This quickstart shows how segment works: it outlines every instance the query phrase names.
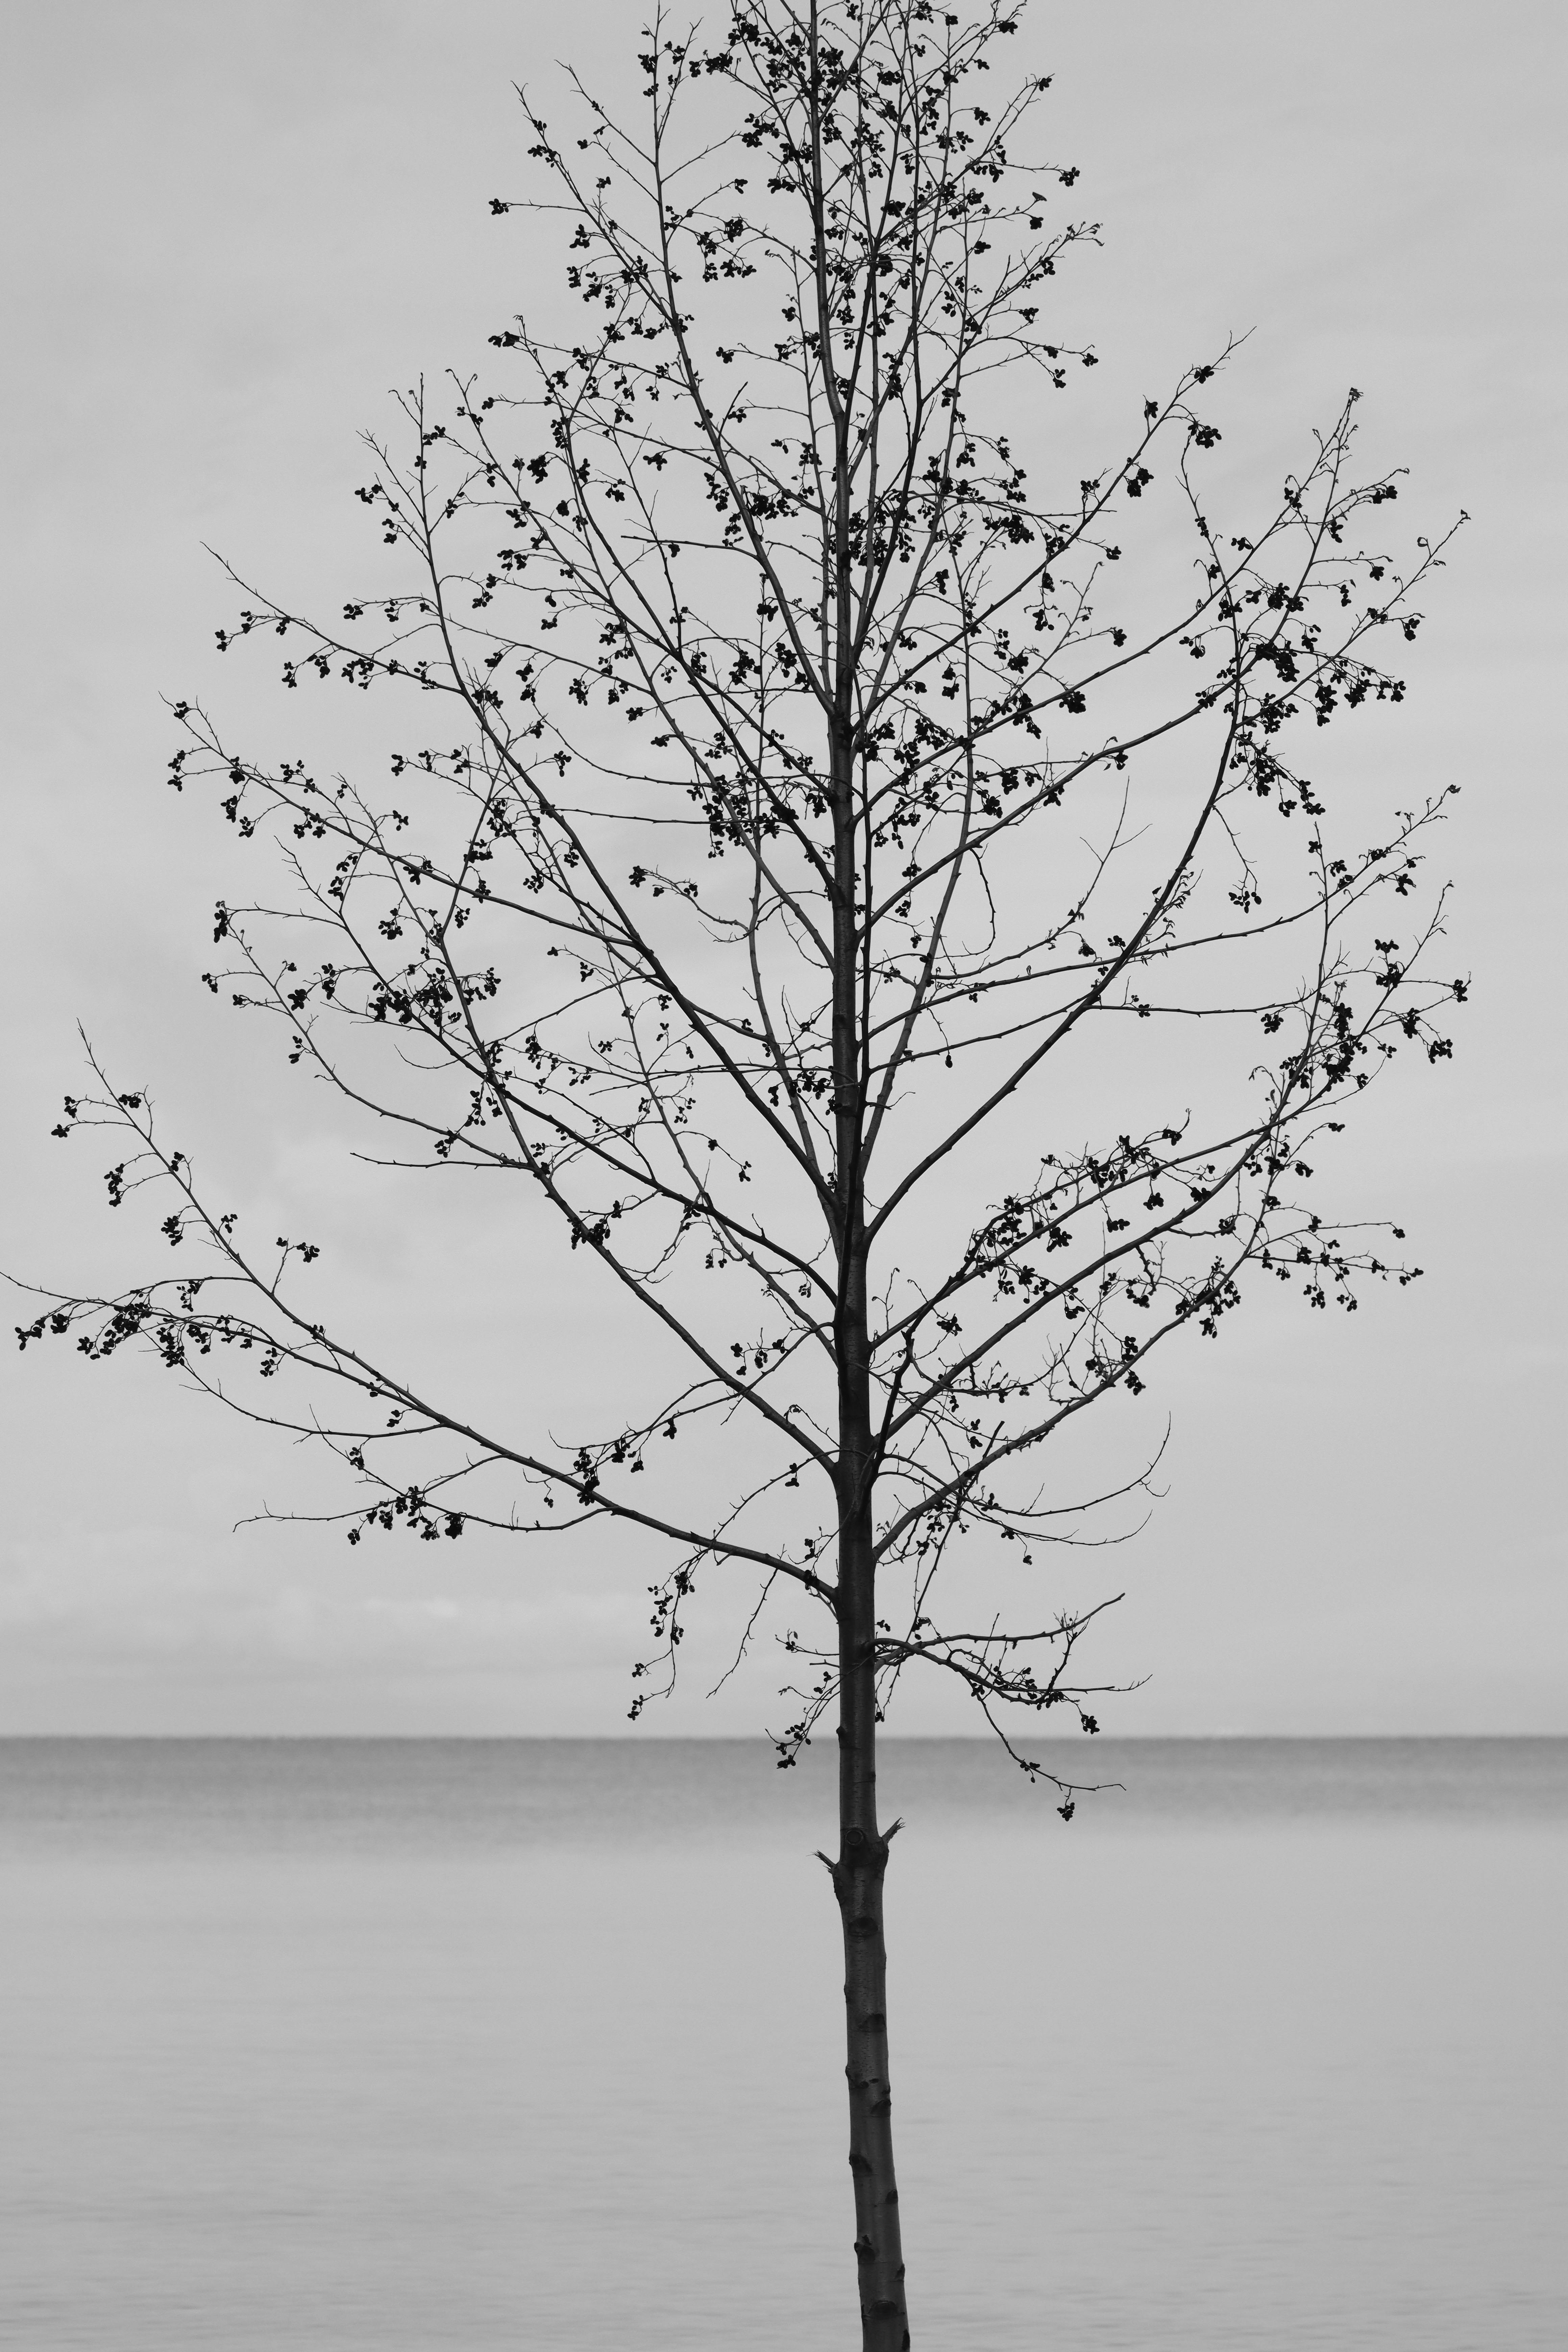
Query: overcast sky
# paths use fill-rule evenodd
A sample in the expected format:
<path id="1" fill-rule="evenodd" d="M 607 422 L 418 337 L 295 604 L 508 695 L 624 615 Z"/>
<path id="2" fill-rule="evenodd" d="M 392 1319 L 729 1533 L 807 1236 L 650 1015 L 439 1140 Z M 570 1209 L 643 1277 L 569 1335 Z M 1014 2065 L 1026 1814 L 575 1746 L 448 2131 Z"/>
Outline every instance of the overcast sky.
<path id="1" fill-rule="evenodd" d="M 1234 329 L 1255 332 L 1228 393 L 1227 435 L 1281 467 L 1355 383 L 1370 464 L 1410 467 L 1402 522 L 1437 534 L 1463 506 L 1471 515 L 1406 667 L 1413 692 L 1387 755 L 1413 792 L 1464 787 L 1439 855 L 1458 883 L 1447 953 L 1476 982 L 1450 1067 L 1402 1066 L 1353 1140 L 1357 1199 L 1407 1225 L 1426 1279 L 1344 1320 L 1264 1303 L 1160 1371 L 1173 1425 L 1163 1503 L 1116 1570 L 1127 1588 L 1109 1659 L 1149 1684 L 1106 1712 L 1118 1731 L 1568 1731 L 1568 1591 L 1562 1545 L 1564 1105 L 1562 1037 L 1563 383 L 1561 10 L 1536 0 L 1332 0 L 1292 12 L 1238 0 L 1038 6 L 1016 62 L 1056 74 L 1049 138 L 1107 237 L 1079 289 L 1111 400 L 1155 388 Z M 442 1322 L 440 1259 L 412 1262 L 393 1199 L 357 1184 L 304 1098 L 198 985 L 231 845 L 209 814 L 166 793 L 167 692 L 224 699 L 211 633 L 228 614 L 205 542 L 285 595 L 333 578 L 356 541 L 357 429 L 387 422 L 387 387 L 484 356 L 484 337 L 528 299 L 527 236 L 486 203 L 523 181 L 514 79 L 546 91 L 559 54 L 615 78 L 639 20 L 628 0 L 558 10 L 524 0 L 270 0 L 267 7 L 55 1 L 10 15 L 3 132 L 5 257 L 5 971 L 6 1266 L 62 1284 L 146 1266 L 147 1237 L 103 1211 L 100 1153 L 47 1138 L 78 1066 L 79 1018 L 129 1082 L 149 1082 L 185 1139 L 284 1232 L 306 1212 L 358 1242 L 413 1338 Z M 6 1507 L 0 1552 L 0 1729 L 610 1732 L 624 1728 L 647 1568 L 613 1549 L 567 1570 L 512 1548 L 344 1545 L 337 1532 L 233 1525 L 307 1489 L 290 1449 L 228 1423 L 148 1368 L 30 1356 L 5 1369 Z M 560 1382 L 563 1292 L 545 1269 L 454 1339 Z M 705 1706 L 700 1672 L 654 1731 L 747 1730 L 780 1714 L 768 1659 Z M 952 1718 L 917 1701 L 895 1728 L 945 1728 Z"/>

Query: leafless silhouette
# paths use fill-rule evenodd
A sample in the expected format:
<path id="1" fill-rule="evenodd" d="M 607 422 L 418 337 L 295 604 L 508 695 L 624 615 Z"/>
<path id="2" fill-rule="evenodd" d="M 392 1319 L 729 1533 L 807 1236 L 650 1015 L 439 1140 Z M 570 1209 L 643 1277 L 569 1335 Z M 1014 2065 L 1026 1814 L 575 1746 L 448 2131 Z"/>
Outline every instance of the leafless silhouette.
<path id="1" fill-rule="evenodd" d="M 1077 171 L 1020 155 L 1044 82 L 993 95 L 1013 10 L 948 14 L 916 0 L 737 0 L 716 48 L 656 23 L 644 38 L 645 112 L 625 127 L 573 76 L 569 136 L 522 99 L 541 173 L 523 262 L 563 244 L 572 306 L 497 333 L 493 381 L 412 393 L 360 496 L 381 531 L 389 577 L 331 625 L 253 592 L 223 643 L 285 638 L 284 685 L 413 696 L 408 745 L 377 781 L 251 761 L 203 708 L 179 702 L 175 784 L 212 783 L 239 833 L 274 844 L 283 879 L 275 902 L 218 907 L 215 989 L 280 1020 L 290 1057 L 395 1135 L 388 1157 L 510 1177 L 551 1204 L 565 1244 L 615 1284 L 648 1349 L 605 1377 L 606 1423 L 560 1442 L 450 1408 L 424 1379 L 314 1318 L 305 1244 L 258 1254 L 155 1129 L 148 1099 L 98 1075 L 61 1123 L 121 1131 L 110 1200 L 161 1186 L 167 1241 L 200 1261 L 108 1299 L 54 1295 L 22 1339 L 68 1333 L 96 1360 L 135 1340 L 247 1415 L 313 1437 L 358 1481 L 342 1513 L 350 1542 L 399 1525 L 426 1538 L 625 1522 L 670 1546 L 631 1714 L 668 1685 L 699 1576 L 752 1579 L 791 1659 L 784 1765 L 832 1710 L 840 1756 L 839 1847 L 826 1861 L 843 1919 L 856 2257 L 866 2347 L 909 2345 L 889 2081 L 877 1728 L 906 1668 L 952 1675 L 1068 1820 L 1085 1780 L 1046 1770 L 1012 1727 L 1056 1708 L 1092 1733 L 1098 1696 L 1079 1661 L 1096 1608 L 1053 1606 L 1047 1547 L 1089 1538 L 1100 1497 L 1064 1486 L 1050 1444 L 1091 1404 L 1141 1392 L 1151 1351 L 1180 1331 L 1213 1336 L 1253 1276 L 1351 1307 L 1363 1277 L 1411 1279 L 1382 1227 L 1338 1225 L 1305 1205 L 1311 1163 L 1396 1047 L 1447 1055 L 1434 1019 L 1464 984 L 1426 976 L 1443 904 L 1417 889 L 1422 838 L 1440 808 L 1350 813 L 1342 840 L 1296 746 L 1402 685 L 1373 653 L 1413 636 L 1433 544 L 1400 566 L 1364 542 L 1396 484 L 1352 472 L 1354 394 L 1246 536 L 1214 519 L 1204 400 L 1223 351 L 1110 431 L 1115 454 L 1066 458 L 1050 405 L 1096 355 L 1053 340 L 1054 278 L 1095 227 L 1066 212 Z M 679 1440 L 716 1416 L 734 1432 L 734 1488 L 693 1487 Z M 994 1619 L 963 1598 L 982 1559 L 1010 1568 L 1019 1613 Z M 1160 1446 L 1138 1423 L 1121 1493 L 1142 1486 Z"/>

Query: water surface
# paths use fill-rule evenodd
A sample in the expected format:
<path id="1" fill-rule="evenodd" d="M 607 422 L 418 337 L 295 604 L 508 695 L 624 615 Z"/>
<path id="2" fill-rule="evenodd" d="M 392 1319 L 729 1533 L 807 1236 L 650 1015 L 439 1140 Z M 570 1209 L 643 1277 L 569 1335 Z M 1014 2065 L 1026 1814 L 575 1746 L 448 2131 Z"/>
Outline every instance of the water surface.
<path id="1" fill-rule="evenodd" d="M 763 1742 L 31 1742 L 0 1743 L 0 2315 L 26 2352 L 854 2352 L 836 1914 L 814 1845 L 831 1843 L 831 1756 L 781 1776 Z M 1070 1828 L 984 1742 L 889 1742 L 883 1812 L 905 1816 L 889 1881 L 895 2084 L 915 2345 L 948 2352 L 1545 2352 L 1568 2343 L 1568 1741 L 1076 1743 L 1060 1752 L 1123 1787 L 1081 1803 Z"/>

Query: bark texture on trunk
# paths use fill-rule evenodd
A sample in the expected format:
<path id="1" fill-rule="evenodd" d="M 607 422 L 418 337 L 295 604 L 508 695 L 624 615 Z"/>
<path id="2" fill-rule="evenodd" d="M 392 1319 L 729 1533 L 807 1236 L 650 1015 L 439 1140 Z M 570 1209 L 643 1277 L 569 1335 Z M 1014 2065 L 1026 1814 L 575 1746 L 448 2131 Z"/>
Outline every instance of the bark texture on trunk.
<path id="1" fill-rule="evenodd" d="M 841 1850 L 831 1874 L 843 1927 L 849 2126 L 863 2352 L 907 2352 L 910 2344 L 892 2139 L 882 1892 L 890 1837 L 879 1834 L 876 1821 L 873 1720 L 865 1745 L 841 1729 Z"/>

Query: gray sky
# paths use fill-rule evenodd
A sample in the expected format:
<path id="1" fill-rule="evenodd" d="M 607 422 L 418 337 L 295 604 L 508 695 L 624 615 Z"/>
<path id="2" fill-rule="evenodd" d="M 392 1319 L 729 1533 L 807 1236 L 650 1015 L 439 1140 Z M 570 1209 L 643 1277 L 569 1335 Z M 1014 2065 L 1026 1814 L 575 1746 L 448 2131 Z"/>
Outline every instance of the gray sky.
<path id="1" fill-rule="evenodd" d="M 1437 535 L 1462 505 L 1472 514 L 1405 666 L 1413 691 L 1385 754 L 1413 792 L 1462 784 L 1441 855 L 1458 884 L 1448 952 L 1477 982 L 1449 1068 L 1401 1067 L 1353 1140 L 1355 1198 L 1406 1224 L 1427 1279 L 1343 1321 L 1259 1301 L 1213 1348 L 1167 1355 L 1159 1383 L 1175 1426 L 1156 1518 L 1113 1567 L 1127 1593 L 1105 1663 L 1152 1681 L 1106 1712 L 1119 1731 L 1568 1730 L 1568 1592 L 1557 1517 L 1563 1399 L 1562 932 L 1561 570 L 1564 530 L 1561 11 L 1535 1 L 1322 0 L 1310 11 L 1077 3 L 1037 11 L 1017 63 L 1056 73 L 1049 137 L 1108 240 L 1074 294 L 1105 358 L 1100 394 L 1135 401 L 1236 329 L 1256 331 L 1227 392 L 1226 436 L 1277 472 L 1356 383 L 1369 463 L 1409 466 L 1402 523 Z M 211 634 L 228 610 L 204 541 L 284 595 L 332 580 L 359 550 L 356 429 L 387 422 L 386 387 L 484 356 L 484 337 L 527 299 L 526 238 L 485 201 L 522 183 L 514 78 L 546 89 L 558 53 L 613 75 L 639 19 L 625 0 L 557 10 L 481 0 L 275 0 L 267 9 L 58 0 L 11 17 L 3 137 L 6 243 L 5 752 L 5 1265 L 62 1283 L 141 1270 L 152 1245 L 101 1208 L 100 1153 L 48 1139 L 84 1025 L 261 1217 L 326 1219 L 408 1335 L 470 1350 L 534 1396 L 557 1392 L 560 1289 L 544 1268 L 474 1321 L 461 1234 L 413 1262 L 396 1201 L 349 1176 L 316 1110 L 197 984 L 231 846 L 205 810 L 176 803 L 161 782 L 172 732 L 159 693 L 225 697 Z M 230 1528 L 249 1509 L 317 1489 L 288 1446 L 232 1426 L 148 1369 L 30 1355 L 6 1368 L 7 1509 L 0 1546 L 0 1728 L 616 1731 L 623 1727 L 647 1570 L 610 1546 L 568 1570 L 515 1548 L 361 1545 L 319 1529 Z M 780 1716 L 768 1658 L 705 1708 L 700 1672 L 655 1730 L 739 1730 Z M 698 1667 L 733 1615 L 718 1604 Z M 951 1722 L 926 1702 L 900 1728 Z"/>

